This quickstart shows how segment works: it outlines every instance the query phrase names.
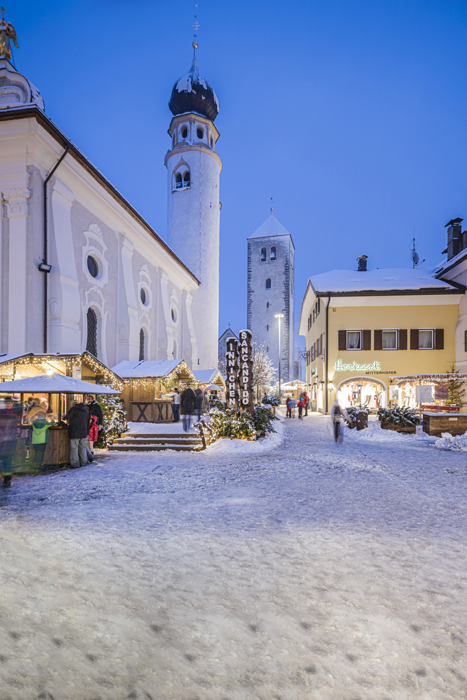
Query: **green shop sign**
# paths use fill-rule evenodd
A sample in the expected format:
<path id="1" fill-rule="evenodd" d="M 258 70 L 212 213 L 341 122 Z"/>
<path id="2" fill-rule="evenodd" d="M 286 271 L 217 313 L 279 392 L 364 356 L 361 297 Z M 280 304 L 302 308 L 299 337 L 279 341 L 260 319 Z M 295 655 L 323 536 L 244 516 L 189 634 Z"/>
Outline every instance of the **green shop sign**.
<path id="1" fill-rule="evenodd" d="M 344 363 L 339 358 L 335 363 L 335 371 L 376 371 L 381 369 L 381 363 L 377 361 L 371 363 L 365 364 L 358 364 L 357 362 L 349 363 Z"/>

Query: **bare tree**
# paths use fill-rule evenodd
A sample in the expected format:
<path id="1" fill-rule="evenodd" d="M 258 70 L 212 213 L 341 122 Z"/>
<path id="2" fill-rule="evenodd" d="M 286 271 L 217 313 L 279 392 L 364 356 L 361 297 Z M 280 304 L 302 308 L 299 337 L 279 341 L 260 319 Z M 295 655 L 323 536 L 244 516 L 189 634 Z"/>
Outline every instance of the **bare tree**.
<path id="1" fill-rule="evenodd" d="M 273 385 L 277 382 L 277 372 L 269 355 L 266 351 L 263 343 L 258 344 L 255 340 L 253 343 L 253 368 L 252 373 L 253 385 L 257 399 L 259 402 L 261 394 L 268 393 Z"/>

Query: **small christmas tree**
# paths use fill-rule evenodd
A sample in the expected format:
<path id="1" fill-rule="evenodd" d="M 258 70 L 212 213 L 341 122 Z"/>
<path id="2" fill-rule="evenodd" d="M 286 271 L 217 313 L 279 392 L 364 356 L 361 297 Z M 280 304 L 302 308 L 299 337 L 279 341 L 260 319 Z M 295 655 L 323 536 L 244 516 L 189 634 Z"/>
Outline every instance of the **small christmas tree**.
<path id="1" fill-rule="evenodd" d="M 112 395 L 98 395 L 98 402 L 102 409 L 103 413 L 103 430 L 99 431 L 99 436 L 96 445 L 99 448 L 106 447 L 111 444 L 125 432 L 128 430 L 127 413 L 123 401 L 120 396 Z"/>
<path id="2" fill-rule="evenodd" d="M 453 365 L 448 373 L 453 375 L 453 378 L 447 381 L 448 389 L 449 393 L 448 398 L 446 401 L 446 405 L 451 406 L 456 406 L 461 407 L 464 405 L 465 385 L 463 380 L 455 376 L 457 371 Z"/>

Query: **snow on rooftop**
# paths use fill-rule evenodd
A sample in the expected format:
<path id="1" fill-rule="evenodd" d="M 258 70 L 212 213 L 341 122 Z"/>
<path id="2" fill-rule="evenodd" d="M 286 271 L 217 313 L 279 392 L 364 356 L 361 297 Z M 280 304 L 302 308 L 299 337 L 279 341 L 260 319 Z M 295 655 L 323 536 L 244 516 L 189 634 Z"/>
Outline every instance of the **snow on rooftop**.
<path id="1" fill-rule="evenodd" d="M 275 236 L 282 235 L 290 235 L 286 228 L 281 224 L 275 216 L 271 212 L 271 214 L 255 232 L 248 238 L 259 238 Z"/>
<path id="2" fill-rule="evenodd" d="M 309 279 L 316 292 L 350 292 L 373 291 L 408 290 L 437 289 L 453 289 L 452 285 L 436 278 L 427 270 L 419 268 L 414 269 L 406 268 L 396 268 L 392 269 L 377 269 L 360 272 L 353 270 L 334 270 L 313 276 Z"/>
<path id="3" fill-rule="evenodd" d="M 177 359 L 172 360 L 144 361 L 121 361 L 111 370 L 125 379 L 153 377 L 155 378 L 164 377 L 171 373 L 183 360 Z"/>

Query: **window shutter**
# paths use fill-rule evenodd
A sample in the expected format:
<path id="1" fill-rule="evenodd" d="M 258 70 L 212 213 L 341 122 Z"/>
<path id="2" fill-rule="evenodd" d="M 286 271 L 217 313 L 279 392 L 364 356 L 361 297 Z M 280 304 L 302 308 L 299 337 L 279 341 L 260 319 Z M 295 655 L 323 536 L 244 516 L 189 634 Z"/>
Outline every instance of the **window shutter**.
<path id="1" fill-rule="evenodd" d="M 341 351 L 346 351 L 346 331 L 344 330 L 339 330 L 338 333 L 338 350 Z"/>
<path id="2" fill-rule="evenodd" d="M 382 330 L 374 330 L 374 350 L 377 351 L 382 350 Z"/>
<path id="3" fill-rule="evenodd" d="M 411 329 L 410 332 L 410 349 L 413 350 L 418 350 L 419 348 L 419 333 L 418 329 Z"/>
<path id="4" fill-rule="evenodd" d="M 439 350 L 443 350 L 444 348 L 444 329 L 436 329 L 435 332 L 435 349 Z"/>
<path id="5" fill-rule="evenodd" d="M 363 330 L 363 350 L 371 350 L 371 330 Z"/>
<path id="6" fill-rule="evenodd" d="M 399 332 L 399 349 L 402 350 L 407 350 L 407 329 L 400 329 Z"/>

